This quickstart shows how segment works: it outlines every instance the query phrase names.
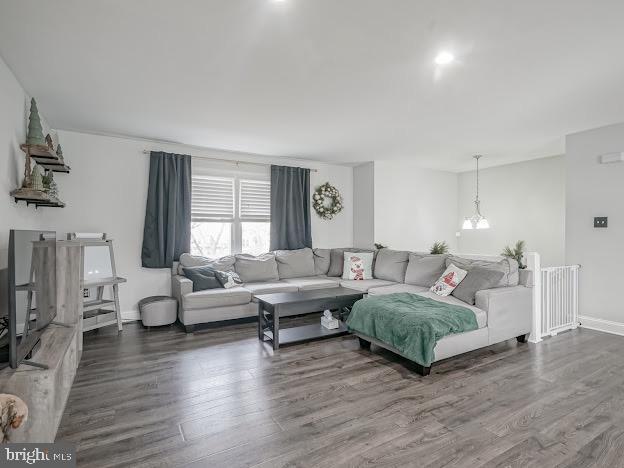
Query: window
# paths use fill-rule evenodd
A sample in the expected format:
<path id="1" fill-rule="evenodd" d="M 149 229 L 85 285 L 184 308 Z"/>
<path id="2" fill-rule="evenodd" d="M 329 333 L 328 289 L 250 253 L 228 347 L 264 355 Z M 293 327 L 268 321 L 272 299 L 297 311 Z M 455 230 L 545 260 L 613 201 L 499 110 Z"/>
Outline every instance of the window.
<path id="1" fill-rule="evenodd" d="M 229 177 L 217 177 L 202 175 L 192 175 L 192 205 L 191 254 L 212 257 L 218 257 L 238 253 L 260 254 L 269 250 L 270 222 L 270 183 L 265 180 L 242 179 L 237 176 Z"/>
<path id="2" fill-rule="evenodd" d="M 241 180 L 239 184 L 239 196 L 241 228 L 241 252 L 257 255 L 269 251 L 270 225 L 270 183 L 265 181 L 249 180 Z"/>

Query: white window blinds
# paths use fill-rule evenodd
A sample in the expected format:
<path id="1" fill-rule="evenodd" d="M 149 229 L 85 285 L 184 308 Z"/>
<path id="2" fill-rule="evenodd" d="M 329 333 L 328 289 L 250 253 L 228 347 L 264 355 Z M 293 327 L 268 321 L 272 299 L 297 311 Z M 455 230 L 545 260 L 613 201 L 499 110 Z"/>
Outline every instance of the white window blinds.
<path id="1" fill-rule="evenodd" d="M 240 180 L 240 217 L 241 221 L 257 221 L 266 222 L 270 221 L 270 182 L 254 180 Z"/>
<path id="2" fill-rule="evenodd" d="M 222 178 L 196 175 L 192 175 L 192 222 L 213 221 L 233 221 L 234 217 L 234 184 L 235 180 L 232 178 Z"/>

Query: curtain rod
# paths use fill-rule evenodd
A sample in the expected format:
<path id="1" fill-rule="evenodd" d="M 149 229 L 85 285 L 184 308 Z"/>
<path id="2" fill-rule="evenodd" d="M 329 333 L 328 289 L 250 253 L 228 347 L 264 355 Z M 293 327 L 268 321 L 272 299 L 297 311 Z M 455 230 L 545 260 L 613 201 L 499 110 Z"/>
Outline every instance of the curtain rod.
<path id="1" fill-rule="evenodd" d="M 207 159 L 220 162 L 232 163 L 237 165 L 242 164 L 261 166 L 266 167 L 272 164 L 264 163 L 252 162 L 226 159 L 207 156 L 196 156 L 190 155 L 194 159 Z M 143 150 L 143 154 L 149 154 L 153 151 L 147 150 Z M 318 169 L 308 168 L 312 172 L 318 172 Z"/>

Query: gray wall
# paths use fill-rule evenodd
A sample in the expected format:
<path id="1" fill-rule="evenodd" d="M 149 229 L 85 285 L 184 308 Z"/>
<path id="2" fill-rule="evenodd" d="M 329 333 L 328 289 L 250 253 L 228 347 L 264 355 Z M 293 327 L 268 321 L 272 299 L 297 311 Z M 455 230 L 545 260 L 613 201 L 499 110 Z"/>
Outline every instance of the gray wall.
<path id="1" fill-rule="evenodd" d="M 374 179 L 375 241 L 394 249 L 419 251 L 428 250 L 435 241 L 446 241 L 453 252 L 457 250 L 457 242 L 456 233 L 459 228 L 457 224 L 458 173 L 421 168 L 414 160 L 394 160 L 390 161 L 375 161 Z"/>
<path id="2" fill-rule="evenodd" d="M 458 252 L 498 255 L 505 246 L 522 239 L 526 242 L 528 250 L 541 253 L 543 266 L 561 266 L 564 260 L 565 218 L 565 156 L 556 156 L 480 170 L 480 187 L 481 211 L 488 219 L 492 228 L 488 230 L 462 230 L 458 243 Z M 475 171 L 459 173 L 458 230 L 465 216 L 471 216 L 474 210 L 475 185 L 476 181 Z"/>
<path id="3" fill-rule="evenodd" d="M 19 146 L 26 139 L 26 126 L 29 107 L 29 98 L 5 63 L 0 59 L 0 195 L 2 199 L 0 206 L 0 269 L 5 269 L 7 265 L 7 258 L 9 230 L 13 228 L 24 229 L 34 229 L 40 227 L 41 214 L 46 208 L 36 211 L 34 207 L 28 207 L 22 202 L 16 205 L 8 193 L 22 185 L 25 157 Z"/>
<path id="4" fill-rule="evenodd" d="M 66 131 L 58 131 L 67 160 L 72 168 L 72 173 L 58 178 L 60 197 L 67 202 L 66 208 L 58 210 L 40 210 L 39 214 L 44 226 L 63 232 L 107 232 L 114 240 L 117 272 L 128 279 L 128 283 L 120 287 L 121 314 L 128 319 L 137 317 L 136 303 L 145 296 L 170 294 L 170 272 L 166 269 L 142 269 L 140 257 L 148 179 L 149 157 L 141 152 L 146 148 L 200 156 L 226 158 L 292 165 L 301 165 L 301 161 L 284 158 L 270 158 L 170 144 L 158 144 L 127 138 L 102 136 Z M 314 247 L 340 247 L 352 245 L 353 167 L 311 161 L 304 166 L 318 169 L 310 174 L 312 190 L 326 181 L 335 186 L 343 195 L 345 209 L 330 221 L 323 220 L 312 211 L 312 234 Z M 226 167 L 230 170 L 237 168 L 232 164 L 217 164 L 216 167 Z"/>
<path id="5" fill-rule="evenodd" d="M 592 326 L 613 331 L 624 332 L 624 310 L 620 283 L 624 280 L 623 266 L 624 262 L 624 163 L 600 165 L 597 159 L 601 154 L 624 151 L 624 123 L 569 135 L 566 139 L 566 263 L 571 264 L 581 264 L 579 300 L 580 315 L 599 320 Z M 593 228 L 593 216 L 608 216 L 608 228 Z M 592 320 L 582 320 L 584 326 Z"/>
<path id="6" fill-rule="evenodd" d="M 374 202 L 375 198 L 374 187 L 374 163 L 370 162 L 359 166 L 354 167 L 353 174 L 353 239 L 355 247 L 366 248 L 370 248 L 375 244 L 374 233 Z"/>

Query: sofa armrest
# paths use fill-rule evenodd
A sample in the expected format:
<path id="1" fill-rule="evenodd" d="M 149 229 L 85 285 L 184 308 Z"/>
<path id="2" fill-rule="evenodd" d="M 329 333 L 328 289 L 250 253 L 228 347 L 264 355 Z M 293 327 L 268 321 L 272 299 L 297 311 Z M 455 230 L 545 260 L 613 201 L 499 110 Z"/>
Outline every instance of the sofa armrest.
<path id="1" fill-rule="evenodd" d="M 189 279 L 183 276 L 179 275 L 173 275 L 172 278 L 172 296 L 177 299 L 180 307 L 182 303 L 182 297 L 188 294 L 193 292 L 193 282 Z"/>
<path id="2" fill-rule="evenodd" d="M 524 286 L 514 286 L 478 291 L 476 295 L 476 307 L 486 311 L 488 316 L 489 342 L 493 344 L 525 334 L 530 333 L 532 317 L 532 296 L 533 290 Z"/>

